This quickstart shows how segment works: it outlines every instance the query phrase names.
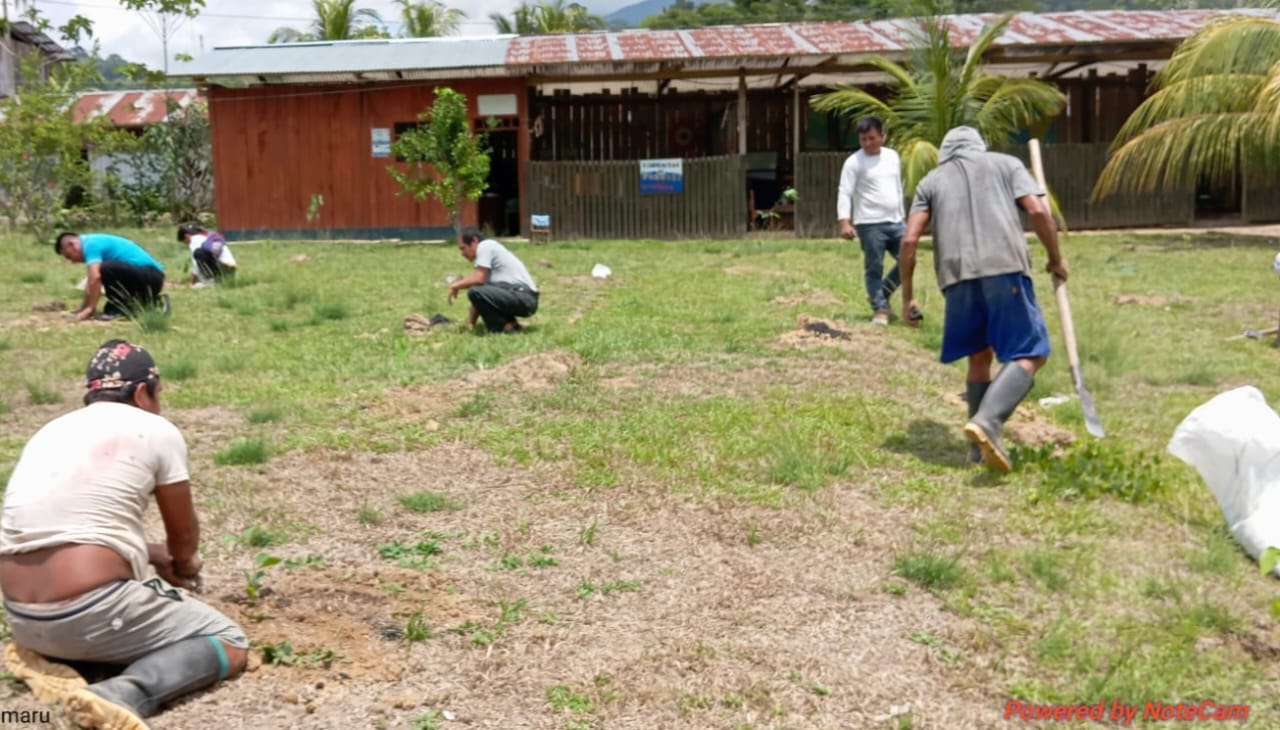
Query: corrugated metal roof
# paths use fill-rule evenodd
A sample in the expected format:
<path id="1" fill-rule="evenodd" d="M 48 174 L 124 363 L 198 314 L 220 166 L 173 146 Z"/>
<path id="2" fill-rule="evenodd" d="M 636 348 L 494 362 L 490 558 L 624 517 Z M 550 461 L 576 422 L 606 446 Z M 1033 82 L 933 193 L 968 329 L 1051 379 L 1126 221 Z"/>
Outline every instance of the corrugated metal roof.
<path id="1" fill-rule="evenodd" d="M 106 116 L 114 126 L 124 128 L 137 128 L 164 122 L 168 114 L 168 100 L 173 99 L 182 109 L 201 98 L 195 89 L 170 89 L 166 90 L 88 92 L 78 95 L 73 111 L 75 122 L 81 122 L 100 117 Z"/>
<path id="2" fill-rule="evenodd" d="M 362 73 L 381 79 L 386 72 L 413 72 L 417 78 L 448 78 L 451 70 L 468 70 L 485 75 L 525 75 L 535 66 L 540 74 L 554 69 L 566 76 L 584 75 L 587 68 L 607 68 L 618 74 L 627 63 L 683 62 L 709 68 L 732 68 L 754 59 L 762 63 L 784 58 L 851 56 L 872 53 L 900 55 L 910 48 L 917 24 L 913 19 L 723 26 L 683 30 L 634 30 L 523 37 L 509 36 L 347 41 L 218 48 L 194 61 L 182 64 L 172 78 L 238 77 L 250 83 L 281 83 L 286 76 L 291 81 L 356 81 Z M 1175 42 L 1191 35 L 1219 10 L 1122 11 L 1118 10 L 1017 14 L 997 44 L 1008 49 L 1136 43 Z M 995 13 L 950 16 L 956 46 L 968 45 L 985 24 L 998 17 Z M 1251 12 L 1280 18 L 1280 12 L 1255 10 Z"/>
<path id="3" fill-rule="evenodd" d="M 218 48 L 192 61 L 178 65 L 169 77 L 261 76 L 374 72 L 414 69 L 461 69 L 503 66 L 511 36 L 477 38 L 383 39 L 305 43 L 290 43 Z"/>
<path id="4" fill-rule="evenodd" d="M 637 30 L 571 35 L 518 37 L 512 40 L 506 56 L 507 65 L 546 65 L 589 62 L 679 61 L 689 59 L 713 59 L 843 55 L 873 53 L 891 54 L 908 50 L 916 24 L 912 18 L 874 21 L 823 22 L 713 27 L 684 30 Z M 1189 36 L 1220 10 L 1175 10 L 1171 11 L 1083 11 L 1017 14 L 997 44 L 1003 46 L 1031 46 L 1101 44 L 1128 42 L 1176 41 Z M 950 16 L 953 40 L 958 47 L 969 45 L 984 25 L 1000 16 L 993 13 Z"/>
<path id="5" fill-rule="evenodd" d="M 53 60 L 73 60 L 75 55 L 27 21 L 20 20 L 10 23 L 10 31 L 13 37 L 30 45 L 38 47 Z"/>

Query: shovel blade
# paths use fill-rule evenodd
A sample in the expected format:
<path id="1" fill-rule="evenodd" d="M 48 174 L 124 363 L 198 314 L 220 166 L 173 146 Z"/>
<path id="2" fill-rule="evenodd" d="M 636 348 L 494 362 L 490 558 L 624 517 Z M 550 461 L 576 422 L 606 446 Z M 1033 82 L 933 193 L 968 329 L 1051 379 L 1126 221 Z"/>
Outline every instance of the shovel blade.
<path id="1" fill-rule="evenodd" d="M 1085 421 L 1086 429 L 1093 437 L 1101 438 L 1106 435 L 1091 395 L 1086 388 L 1079 368 L 1072 368 L 1072 376 L 1077 388 Z"/>

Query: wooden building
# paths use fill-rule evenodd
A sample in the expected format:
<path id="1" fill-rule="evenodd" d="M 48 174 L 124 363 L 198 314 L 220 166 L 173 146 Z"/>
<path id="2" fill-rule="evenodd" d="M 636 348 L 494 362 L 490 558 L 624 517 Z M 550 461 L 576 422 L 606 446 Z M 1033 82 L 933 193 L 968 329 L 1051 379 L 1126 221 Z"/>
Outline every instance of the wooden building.
<path id="1" fill-rule="evenodd" d="M 905 60 L 913 43 L 914 20 L 777 24 L 670 31 L 631 30 L 548 36 L 349 41 L 215 49 L 173 74 L 202 86 L 210 103 L 219 226 L 233 236 L 445 237 L 449 221 L 438 205 L 409 200 L 387 173 L 389 142 L 431 104 L 436 85 L 447 85 L 468 96 L 477 128 L 489 117 L 498 119 L 489 194 L 464 212 L 464 220 L 510 235 L 525 227 L 530 213 L 550 213 L 558 236 L 678 236 L 733 235 L 747 231 L 750 206 L 769 207 L 789 180 L 801 188 L 794 221 L 807 235 L 826 235 L 834 225 L 832 162 L 857 145 L 847 122 L 809 110 L 808 98 L 837 84 L 874 86 L 886 80 L 860 60 L 869 52 Z M 1213 10 L 1020 13 L 985 60 L 993 73 L 1054 79 L 1068 95 L 1069 105 L 1048 135 L 1048 145 L 1091 145 L 1090 166 L 1106 160 L 1104 146 L 1145 96 L 1150 79 L 1179 43 L 1212 17 Z M 730 190 L 690 190 L 663 196 L 641 194 L 639 160 L 682 159 L 702 185 Z M 963 47 L 994 15 L 951 16 L 953 39 Z M 1184 224 L 1195 214 L 1194 200 L 1188 209 L 1163 207 L 1147 217 Z M 1098 170 L 1072 167 L 1078 188 L 1090 187 Z M 1129 225 L 1125 216 L 1093 215 L 1098 224 Z"/>
<path id="2" fill-rule="evenodd" d="M 53 64 L 74 59 L 74 55 L 32 24 L 24 20 L 8 22 L 7 27 L 0 35 L 0 98 L 12 96 L 17 92 L 22 61 L 34 52 L 41 55 L 40 73 L 42 78 L 47 80 L 50 68 Z"/>

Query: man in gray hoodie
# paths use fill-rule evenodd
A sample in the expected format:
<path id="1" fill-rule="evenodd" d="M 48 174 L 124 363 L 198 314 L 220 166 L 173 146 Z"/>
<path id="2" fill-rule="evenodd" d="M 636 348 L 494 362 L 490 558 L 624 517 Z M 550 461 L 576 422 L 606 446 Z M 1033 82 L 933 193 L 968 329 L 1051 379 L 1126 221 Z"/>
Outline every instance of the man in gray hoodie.
<path id="1" fill-rule="evenodd" d="M 946 302 L 941 360 L 945 363 L 968 357 L 966 392 L 970 418 L 963 431 L 971 444 L 970 461 L 983 461 L 999 471 L 1011 471 L 1012 464 L 1000 441 L 1003 425 L 1034 385 L 1034 376 L 1050 354 L 1048 331 L 1034 293 L 1028 247 L 1018 209 L 1026 212 L 1048 254 L 1047 272 L 1066 281 L 1069 270 L 1059 248 L 1056 225 L 1042 191 L 1022 163 L 1011 155 L 989 152 L 977 129 L 961 125 L 947 132 L 939 152 L 939 164 L 917 186 L 902 242 L 900 264 L 903 300 L 909 312 L 915 305 L 913 280 L 918 240 L 931 220 L 933 225 L 934 261 L 938 283 Z M 993 380 L 991 373 L 993 358 L 1005 364 Z"/>

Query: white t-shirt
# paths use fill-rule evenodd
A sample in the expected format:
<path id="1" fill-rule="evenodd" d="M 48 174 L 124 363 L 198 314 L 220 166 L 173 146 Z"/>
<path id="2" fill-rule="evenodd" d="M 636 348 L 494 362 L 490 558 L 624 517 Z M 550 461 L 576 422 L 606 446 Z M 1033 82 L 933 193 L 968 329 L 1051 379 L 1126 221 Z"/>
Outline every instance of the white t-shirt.
<path id="1" fill-rule="evenodd" d="M 143 516 L 156 486 L 188 481 L 187 447 L 179 430 L 167 419 L 131 405 L 116 403 L 94 403 L 55 419 L 40 429 L 25 447 L 6 487 L 0 521 L 0 556 L 21 553 L 67 544 L 91 544 L 112 548 L 129 562 L 138 581 L 148 578 L 150 570 Z"/>
<path id="2" fill-rule="evenodd" d="M 195 234 L 189 237 L 189 249 L 193 257 L 192 261 L 193 267 L 193 271 L 199 269 L 195 265 L 195 261 L 194 256 L 195 252 L 201 248 L 207 239 L 207 235 L 203 234 Z M 225 266 L 234 267 L 237 265 L 233 254 L 229 245 L 224 244 L 217 258 L 218 261 Z"/>
<path id="3" fill-rule="evenodd" d="M 484 239 L 477 245 L 475 266 L 489 269 L 489 275 L 486 283 L 504 283 L 524 286 L 534 292 L 539 291 L 526 267 L 515 255 L 499 242 L 491 239 Z"/>
<path id="4" fill-rule="evenodd" d="M 888 223 L 903 222 L 904 195 L 901 178 L 901 164 L 899 156 L 893 149 L 882 147 L 878 155 L 872 156 L 859 150 L 847 158 L 842 168 L 837 201 L 838 220 L 850 219 L 854 224 Z"/>

